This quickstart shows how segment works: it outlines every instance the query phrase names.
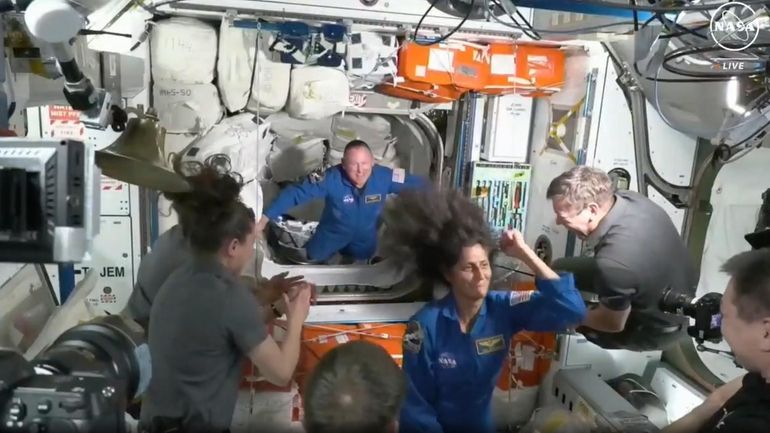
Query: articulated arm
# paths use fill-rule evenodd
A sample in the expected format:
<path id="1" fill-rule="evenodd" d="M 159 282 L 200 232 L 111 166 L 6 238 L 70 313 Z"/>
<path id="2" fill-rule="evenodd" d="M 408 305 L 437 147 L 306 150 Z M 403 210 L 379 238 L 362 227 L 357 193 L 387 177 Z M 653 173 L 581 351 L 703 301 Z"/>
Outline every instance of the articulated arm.
<path id="1" fill-rule="evenodd" d="M 81 111 L 81 121 L 86 127 L 104 130 L 110 121 L 110 109 L 111 101 L 110 94 L 103 89 L 95 88 L 90 79 L 83 74 L 76 61 L 71 46 L 71 42 L 85 25 L 85 18 L 91 11 L 83 10 L 80 5 L 76 5 L 64 0 L 33 0 L 25 10 L 25 21 L 32 35 L 39 40 L 50 44 L 65 81 L 64 94 L 69 104 L 75 109 Z"/>

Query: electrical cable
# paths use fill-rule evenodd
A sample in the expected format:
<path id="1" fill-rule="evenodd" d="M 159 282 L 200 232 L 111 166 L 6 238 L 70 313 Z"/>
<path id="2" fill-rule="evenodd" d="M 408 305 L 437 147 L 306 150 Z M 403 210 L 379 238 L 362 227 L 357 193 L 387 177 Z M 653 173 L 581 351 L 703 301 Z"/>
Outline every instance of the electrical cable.
<path id="1" fill-rule="evenodd" d="M 519 8 L 515 9 L 515 13 L 523 20 L 527 27 L 525 30 L 523 27 L 513 15 L 506 11 L 502 4 L 497 0 L 488 0 L 487 7 L 490 12 L 494 12 L 489 8 L 489 2 L 494 3 L 497 7 L 506 12 L 506 15 L 518 26 L 522 27 L 521 29 L 524 34 L 530 38 L 534 40 L 541 40 L 542 38 L 537 32 L 533 30 L 531 23 L 522 15 L 518 9 Z M 495 15 L 494 13 L 491 15 Z"/>
<path id="2" fill-rule="evenodd" d="M 459 30 L 470 17 L 474 8 L 470 4 L 467 13 L 457 26 L 445 34 L 429 42 L 422 42 L 417 40 L 417 36 L 424 20 L 435 6 L 440 0 L 433 0 L 433 1 L 424 14 L 422 15 L 415 28 L 414 33 L 413 41 L 419 45 L 428 46 L 440 43 L 446 40 Z"/>
<path id="3" fill-rule="evenodd" d="M 748 77 L 760 75 L 764 75 L 765 67 L 763 64 L 761 71 L 755 70 L 747 70 L 739 71 L 733 70 L 705 73 L 707 72 L 691 72 L 681 68 L 672 65 L 672 61 L 686 56 L 711 52 L 721 51 L 721 47 L 711 46 L 706 47 L 682 47 L 670 52 L 665 55 L 661 66 L 666 70 L 674 74 L 698 78 L 727 77 Z M 752 48 L 765 48 L 770 47 L 770 43 L 756 44 Z M 756 63 L 767 63 L 752 53 L 748 53 L 757 57 Z"/>

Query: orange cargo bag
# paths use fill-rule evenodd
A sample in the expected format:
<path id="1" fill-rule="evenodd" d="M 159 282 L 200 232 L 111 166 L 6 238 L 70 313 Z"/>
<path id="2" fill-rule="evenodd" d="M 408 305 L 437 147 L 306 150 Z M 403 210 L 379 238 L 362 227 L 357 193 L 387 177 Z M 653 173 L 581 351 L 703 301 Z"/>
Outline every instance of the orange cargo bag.
<path id="1" fill-rule="evenodd" d="M 558 47 L 543 46 L 509 43 L 491 43 L 489 47 L 489 72 L 486 88 L 480 92 L 487 94 L 519 93 L 544 95 L 554 93 L 560 90 L 565 80 L 565 53 Z"/>
<path id="2" fill-rule="evenodd" d="M 521 331 L 512 337 L 509 354 L 504 361 L 501 373 L 496 387 L 504 391 L 524 387 L 532 387 L 540 385 L 545 376 L 549 372 L 557 343 L 556 334 L 552 332 L 539 332 Z M 518 282 L 514 287 L 513 291 L 524 291 L 535 290 L 534 282 Z"/>
<path id="3" fill-rule="evenodd" d="M 370 341 L 384 348 L 393 358 L 396 363 L 401 367 L 403 358 L 402 341 L 406 328 L 406 324 L 367 323 L 354 325 L 315 325 L 309 324 L 304 326 L 303 330 L 300 357 L 294 378 L 298 385 L 300 393 L 303 393 L 307 379 L 323 356 L 334 348 L 349 341 L 360 340 Z"/>
<path id="4" fill-rule="evenodd" d="M 451 86 L 445 86 L 406 80 L 398 83 L 398 79 L 396 84 L 390 83 L 384 83 L 376 86 L 374 90 L 378 93 L 397 98 L 436 104 L 443 103 L 452 102 L 460 99 L 466 92 Z"/>
<path id="5" fill-rule="evenodd" d="M 460 89 L 475 90 L 483 90 L 487 84 L 489 65 L 486 46 L 458 41 L 449 41 L 430 45 L 421 45 L 414 42 L 405 42 L 400 48 L 398 64 L 398 76 L 408 81 L 456 87 Z"/>

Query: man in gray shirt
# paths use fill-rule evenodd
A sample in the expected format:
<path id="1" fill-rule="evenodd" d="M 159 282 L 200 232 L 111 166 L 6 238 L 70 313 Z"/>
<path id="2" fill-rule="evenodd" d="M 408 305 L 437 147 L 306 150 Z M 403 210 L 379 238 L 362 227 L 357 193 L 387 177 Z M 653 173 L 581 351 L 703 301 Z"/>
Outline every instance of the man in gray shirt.
<path id="1" fill-rule="evenodd" d="M 669 288 L 677 292 L 694 295 L 697 284 L 697 274 L 690 254 L 668 214 L 661 208 L 645 196 L 631 191 L 615 191 L 611 179 L 604 171 L 580 165 L 553 179 L 547 191 L 547 198 L 552 200 L 557 224 L 564 226 L 586 243 L 583 257 L 565 258 L 554 261 L 553 269 L 574 272 L 578 289 L 595 294 L 598 298 L 598 304 L 591 307 L 580 331 L 591 341 L 607 349 L 658 350 L 673 344 L 686 335 L 687 319 L 661 312 L 658 306 L 664 291 Z"/>

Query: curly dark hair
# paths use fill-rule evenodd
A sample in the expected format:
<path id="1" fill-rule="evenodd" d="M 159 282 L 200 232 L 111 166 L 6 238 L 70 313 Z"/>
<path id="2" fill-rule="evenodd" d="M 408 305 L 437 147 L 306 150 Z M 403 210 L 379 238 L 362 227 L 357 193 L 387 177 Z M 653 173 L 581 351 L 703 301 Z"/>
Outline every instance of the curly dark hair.
<path id="1" fill-rule="evenodd" d="M 193 247 L 201 252 L 212 253 L 217 251 L 225 241 L 236 238 L 243 241 L 251 230 L 255 220 L 254 212 L 240 201 L 239 196 L 243 185 L 238 180 L 226 173 L 221 173 L 214 168 L 206 166 L 197 174 L 186 178 L 192 187 L 189 191 L 180 193 L 163 193 L 172 203 L 172 208 L 177 212 L 184 236 L 189 238 Z"/>
<path id="2" fill-rule="evenodd" d="M 405 191 L 388 203 L 383 213 L 383 218 L 387 231 L 382 243 L 383 256 L 402 263 L 415 265 L 418 273 L 422 278 L 446 282 L 444 274 L 459 261 L 463 248 L 479 244 L 492 255 L 495 245 L 483 211 L 478 205 L 458 191 L 450 189 L 433 188 Z"/>

